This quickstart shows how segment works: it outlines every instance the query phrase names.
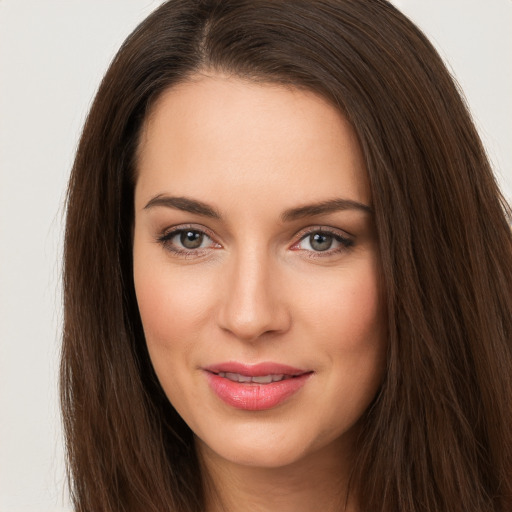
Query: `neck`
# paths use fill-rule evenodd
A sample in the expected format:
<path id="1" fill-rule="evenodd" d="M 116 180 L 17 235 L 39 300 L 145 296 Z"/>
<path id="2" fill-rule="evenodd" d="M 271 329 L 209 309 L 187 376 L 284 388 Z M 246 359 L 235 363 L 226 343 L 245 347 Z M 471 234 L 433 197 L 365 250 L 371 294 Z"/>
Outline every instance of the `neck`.
<path id="1" fill-rule="evenodd" d="M 349 491 L 349 483 L 351 462 L 348 457 L 343 458 L 343 447 L 340 443 L 332 444 L 291 464 L 281 467 L 258 467 L 238 464 L 224 459 L 210 449 L 197 439 L 197 447 L 203 474 L 208 476 L 205 480 L 206 498 L 206 512 L 236 512 L 242 509 L 248 512 L 309 512 L 314 509 L 324 512 L 356 512 L 355 500 Z"/>

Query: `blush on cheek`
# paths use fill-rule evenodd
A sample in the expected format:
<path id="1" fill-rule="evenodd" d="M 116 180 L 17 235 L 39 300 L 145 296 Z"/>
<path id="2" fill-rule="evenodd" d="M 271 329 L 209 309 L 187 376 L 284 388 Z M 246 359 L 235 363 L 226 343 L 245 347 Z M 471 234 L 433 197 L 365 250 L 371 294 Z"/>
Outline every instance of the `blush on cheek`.
<path id="1" fill-rule="evenodd" d="M 344 347 L 353 349 L 364 348 L 373 339 L 380 336 L 384 322 L 384 310 L 379 289 L 371 272 L 366 273 L 358 273 L 359 279 L 352 278 L 342 279 L 340 285 L 320 288 L 322 293 L 309 295 L 310 306 L 316 310 L 317 322 L 321 325 L 327 339 L 337 340 L 342 339 Z"/>
<path id="2" fill-rule="evenodd" d="M 186 340 L 194 339 L 194 333 L 198 332 L 208 317 L 209 291 L 201 276 L 194 276 L 179 269 L 171 269 L 155 265 L 135 269 L 134 277 L 137 300 L 146 338 L 148 345 L 158 345 L 171 348 L 177 339 L 181 345 Z"/>

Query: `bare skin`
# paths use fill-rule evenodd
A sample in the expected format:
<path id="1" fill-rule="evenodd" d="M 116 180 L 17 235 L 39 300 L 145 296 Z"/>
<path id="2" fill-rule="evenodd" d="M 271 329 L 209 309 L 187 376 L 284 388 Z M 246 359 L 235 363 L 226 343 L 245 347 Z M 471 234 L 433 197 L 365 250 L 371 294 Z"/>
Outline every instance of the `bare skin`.
<path id="1" fill-rule="evenodd" d="M 200 451 L 203 466 L 207 469 L 209 475 L 208 512 L 235 512 L 240 509 L 240 504 L 248 504 L 243 508 L 252 512 L 282 511 L 287 512 L 309 512 L 319 510 L 326 512 L 356 512 L 354 497 L 347 494 L 349 476 L 346 470 L 351 465 L 347 457 L 350 452 L 350 446 L 343 446 L 341 439 L 338 446 L 330 445 L 299 461 L 283 467 L 269 468 L 262 468 L 232 464 L 220 461 L 216 453 L 209 449 L 207 445 L 200 443 Z"/>
<path id="2" fill-rule="evenodd" d="M 352 128 L 336 109 L 313 93 L 271 84 L 257 84 L 218 75 L 200 75 L 163 93 L 148 117 L 140 142 L 135 197 L 134 282 L 149 353 L 157 375 L 171 403 L 193 431 L 208 487 L 207 512 L 249 510 L 294 512 L 343 510 L 347 497 L 347 484 L 353 462 L 358 422 L 378 390 L 383 377 L 386 343 L 378 251 L 368 183 L 361 152 Z M 273 382 L 245 382 L 255 367 L 268 364 L 293 367 L 298 373 L 276 370 L 260 376 Z M 275 397 L 269 390 L 300 381 L 300 385 L 289 395 Z M 251 385 L 256 398 L 249 402 L 239 399 Z M 242 365 L 243 370 L 221 371 L 226 362 Z M 357 505 L 350 495 L 345 511 L 357 512 Z"/>

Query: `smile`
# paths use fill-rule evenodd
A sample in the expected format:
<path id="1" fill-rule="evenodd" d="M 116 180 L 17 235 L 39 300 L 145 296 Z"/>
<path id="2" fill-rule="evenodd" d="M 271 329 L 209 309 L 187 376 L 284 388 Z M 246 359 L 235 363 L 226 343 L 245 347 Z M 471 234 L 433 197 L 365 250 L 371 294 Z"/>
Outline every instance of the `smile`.
<path id="1" fill-rule="evenodd" d="M 278 382 L 287 379 L 294 378 L 290 375 L 280 374 L 274 374 L 262 376 L 251 376 L 243 375 L 238 373 L 224 372 L 220 372 L 217 374 L 221 377 L 226 378 L 234 382 L 245 383 L 268 384 L 274 382 Z"/>
<path id="2" fill-rule="evenodd" d="M 229 362 L 204 368 L 208 384 L 214 395 L 230 406 L 239 409 L 250 411 L 260 411 L 273 408 L 285 402 L 299 391 L 306 383 L 313 374 L 313 372 L 274 363 L 263 363 L 256 365 L 246 365 L 234 362 Z"/>

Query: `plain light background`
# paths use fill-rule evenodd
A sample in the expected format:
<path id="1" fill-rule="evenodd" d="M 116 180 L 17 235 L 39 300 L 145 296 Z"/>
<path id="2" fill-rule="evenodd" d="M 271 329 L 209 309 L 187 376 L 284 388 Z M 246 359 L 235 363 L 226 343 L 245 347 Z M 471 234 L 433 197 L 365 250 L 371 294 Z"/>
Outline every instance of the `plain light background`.
<path id="1" fill-rule="evenodd" d="M 71 510 L 66 493 L 57 385 L 60 327 L 62 317 L 60 287 L 63 210 L 66 183 L 80 131 L 98 84 L 116 50 L 135 26 L 163 0 L 0 0 L 0 512 L 54 512 Z M 395 4 L 421 27 L 439 49 L 464 91 L 475 120 L 508 199 L 512 199 L 512 0 L 395 0 Z"/>

